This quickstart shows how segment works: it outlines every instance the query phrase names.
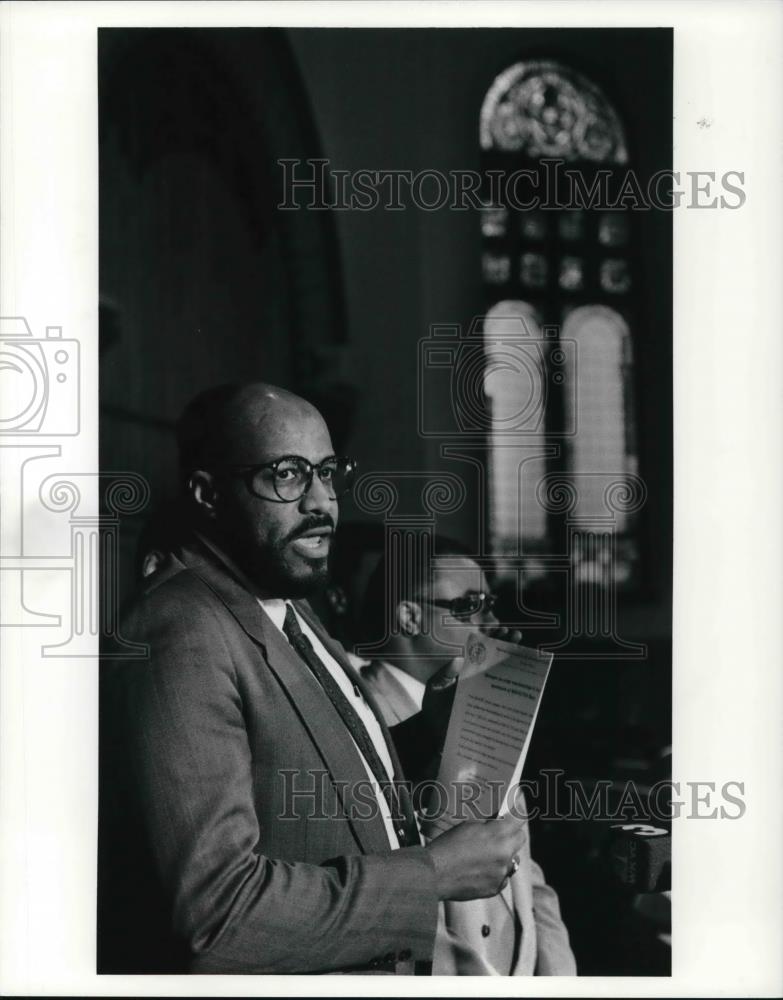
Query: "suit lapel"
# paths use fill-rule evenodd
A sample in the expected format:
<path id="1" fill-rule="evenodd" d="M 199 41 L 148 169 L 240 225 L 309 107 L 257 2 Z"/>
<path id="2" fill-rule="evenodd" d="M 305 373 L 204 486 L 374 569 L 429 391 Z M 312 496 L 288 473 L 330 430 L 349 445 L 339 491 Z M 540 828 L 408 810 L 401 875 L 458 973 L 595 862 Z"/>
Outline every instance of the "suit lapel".
<path id="1" fill-rule="evenodd" d="M 383 817 L 376 812 L 371 819 L 357 823 L 352 816 L 350 796 L 342 790 L 366 786 L 368 775 L 358 751 L 340 716 L 315 678 L 265 612 L 249 589 L 251 585 L 238 568 L 225 555 L 204 539 L 200 539 L 193 547 L 184 548 L 180 554 L 181 561 L 211 589 L 254 642 L 262 647 L 265 661 L 280 682 L 303 725 L 308 731 L 332 778 L 358 842 L 367 853 L 389 851 L 389 841 Z M 331 654 L 334 645 L 313 615 L 303 614 Z M 395 770 L 400 765 L 393 755 Z"/>
<path id="2" fill-rule="evenodd" d="M 264 613 L 253 593 L 252 586 L 240 569 L 223 552 L 202 536 L 196 535 L 191 545 L 183 546 L 178 554 L 182 563 L 205 583 L 221 601 L 253 640 L 265 648 L 274 625 Z"/>

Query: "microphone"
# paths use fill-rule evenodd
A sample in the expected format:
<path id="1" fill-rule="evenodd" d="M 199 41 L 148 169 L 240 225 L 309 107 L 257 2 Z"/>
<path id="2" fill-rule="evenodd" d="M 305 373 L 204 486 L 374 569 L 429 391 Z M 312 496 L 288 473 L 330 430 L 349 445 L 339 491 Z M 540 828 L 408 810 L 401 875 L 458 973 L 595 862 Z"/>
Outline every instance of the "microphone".
<path id="1" fill-rule="evenodd" d="M 613 874 L 621 885 L 638 893 L 662 892 L 671 889 L 671 833 L 664 828 L 642 823 L 613 824 L 608 851 L 609 863 Z"/>

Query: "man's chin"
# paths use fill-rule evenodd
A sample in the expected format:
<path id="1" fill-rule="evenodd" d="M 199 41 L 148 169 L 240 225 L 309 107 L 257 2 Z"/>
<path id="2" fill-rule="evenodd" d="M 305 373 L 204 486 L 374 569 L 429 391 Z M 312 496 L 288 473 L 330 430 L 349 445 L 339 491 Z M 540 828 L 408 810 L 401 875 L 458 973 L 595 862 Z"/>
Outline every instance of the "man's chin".
<path id="1" fill-rule="evenodd" d="M 308 597 L 321 591 L 329 581 L 328 564 L 327 558 L 317 560 L 307 561 L 304 566 L 287 567 L 281 572 L 280 587 L 283 592 L 280 596 L 295 598 Z"/>
<path id="2" fill-rule="evenodd" d="M 327 556 L 315 559 L 298 557 L 289 551 L 283 558 L 266 553 L 260 554 L 252 553 L 250 560 L 245 552 L 245 565 L 246 571 L 263 596 L 271 598 L 294 598 L 311 596 L 324 588 L 328 582 L 329 577 Z"/>

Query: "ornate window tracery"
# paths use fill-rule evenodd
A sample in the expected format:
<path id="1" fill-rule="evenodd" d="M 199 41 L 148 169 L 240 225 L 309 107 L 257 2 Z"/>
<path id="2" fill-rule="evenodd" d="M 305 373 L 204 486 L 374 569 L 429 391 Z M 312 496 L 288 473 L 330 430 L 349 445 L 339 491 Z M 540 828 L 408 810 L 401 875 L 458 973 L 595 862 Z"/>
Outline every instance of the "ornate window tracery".
<path id="1" fill-rule="evenodd" d="M 624 132 L 618 116 L 599 88 L 580 73 L 555 61 L 516 62 L 498 76 L 487 93 L 480 114 L 480 148 L 523 154 L 529 158 L 558 157 L 568 161 L 590 161 L 620 164 L 629 162 Z"/>

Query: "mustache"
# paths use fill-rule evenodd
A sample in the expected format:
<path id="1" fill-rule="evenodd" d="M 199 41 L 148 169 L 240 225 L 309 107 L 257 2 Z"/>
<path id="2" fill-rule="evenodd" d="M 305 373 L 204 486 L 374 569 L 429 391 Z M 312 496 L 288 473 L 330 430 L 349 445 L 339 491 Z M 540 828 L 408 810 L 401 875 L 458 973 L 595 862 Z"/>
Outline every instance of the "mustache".
<path id="1" fill-rule="evenodd" d="M 292 541 L 306 533 L 315 529 L 324 528 L 328 528 L 333 532 L 335 527 L 333 519 L 329 515 L 325 514 L 324 515 L 311 517 L 289 533 L 283 540 L 284 545 Z"/>

